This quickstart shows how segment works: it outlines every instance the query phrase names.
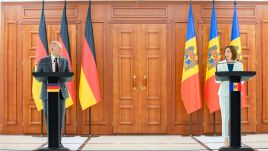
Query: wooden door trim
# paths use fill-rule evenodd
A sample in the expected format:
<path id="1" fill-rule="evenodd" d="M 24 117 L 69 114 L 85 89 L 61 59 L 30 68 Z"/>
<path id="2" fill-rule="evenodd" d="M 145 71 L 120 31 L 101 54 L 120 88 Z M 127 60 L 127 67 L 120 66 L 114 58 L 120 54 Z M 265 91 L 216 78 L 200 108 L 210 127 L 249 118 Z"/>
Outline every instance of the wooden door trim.
<path id="1" fill-rule="evenodd" d="M 140 20 L 142 19 L 129 20 L 123 19 L 125 20 L 121 19 L 121 20 L 119 19 L 117 20 L 107 20 L 107 23 L 110 24 L 170 24 L 174 21 L 172 19 L 156 20 Z"/>

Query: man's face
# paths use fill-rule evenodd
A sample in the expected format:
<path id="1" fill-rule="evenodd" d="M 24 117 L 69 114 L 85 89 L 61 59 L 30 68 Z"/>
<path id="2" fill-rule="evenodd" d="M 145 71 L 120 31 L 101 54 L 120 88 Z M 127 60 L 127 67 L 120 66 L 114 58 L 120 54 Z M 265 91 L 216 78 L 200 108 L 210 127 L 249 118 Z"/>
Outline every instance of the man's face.
<path id="1" fill-rule="evenodd" d="M 57 46 L 51 49 L 51 54 L 55 56 L 56 57 L 60 56 L 61 54 L 61 50 L 62 50 L 61 46 L 57 45 Z"/>

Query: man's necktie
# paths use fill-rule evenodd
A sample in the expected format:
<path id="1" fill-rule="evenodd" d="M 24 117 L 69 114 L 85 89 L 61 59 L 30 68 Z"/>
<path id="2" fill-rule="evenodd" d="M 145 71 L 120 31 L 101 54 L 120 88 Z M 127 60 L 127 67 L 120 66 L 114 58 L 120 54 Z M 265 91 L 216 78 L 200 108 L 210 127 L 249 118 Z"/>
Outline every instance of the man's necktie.
<path id="1" fill-rule="evenodd" d="M 55 58 L 55 72 L 59 72 L 59 71 L 58 58 Z"/>

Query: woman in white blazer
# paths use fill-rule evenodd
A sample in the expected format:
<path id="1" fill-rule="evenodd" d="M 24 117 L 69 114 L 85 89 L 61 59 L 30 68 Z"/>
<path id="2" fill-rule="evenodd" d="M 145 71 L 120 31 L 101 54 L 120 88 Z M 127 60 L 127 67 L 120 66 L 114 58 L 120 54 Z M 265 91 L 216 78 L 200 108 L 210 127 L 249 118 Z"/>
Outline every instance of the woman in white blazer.
<path id="1" fill-rule="evenodd" d="M 228 128 L 230 116 L 229 117 L 230 111 L 229 92 L 229 82 L 227 81 L 224 82 L 216 81 L 216 83 L 220 83 L 220 87 L 218 91 L 222 119 L 222 135 L 224 139 L 224 145 L 227 146 L 229 145 L 229 141 Z M 242 71 L 243 69 L 243 64 L 235 60 L 237 60 L 237 52 L 234 46 L 226 46 L 225 49 L 225 59 L 217 63 L 217 71 Z"/>

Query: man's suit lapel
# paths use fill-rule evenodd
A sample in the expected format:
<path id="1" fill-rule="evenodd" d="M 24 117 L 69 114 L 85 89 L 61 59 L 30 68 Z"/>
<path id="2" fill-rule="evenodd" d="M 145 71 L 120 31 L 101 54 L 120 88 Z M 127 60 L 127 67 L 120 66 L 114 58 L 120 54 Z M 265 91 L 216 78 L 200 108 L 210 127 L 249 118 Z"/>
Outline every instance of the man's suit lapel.
<path id="1" fill-rule="evenodd" d="M 51 72 L 53 72 L 52 67 L 51 56 L 49 56 L 47 60 L 48 65 L 50 73 Z"/>
<path id="2" fill-rule="evenodd" d="M 60 60 L 60 66 L 59 64 L 60 72 L 64 72 L 62 71 L 64 68 L 63 69 L 64 65 L 64 60 L 61 56 L 59 60 Z"/>

